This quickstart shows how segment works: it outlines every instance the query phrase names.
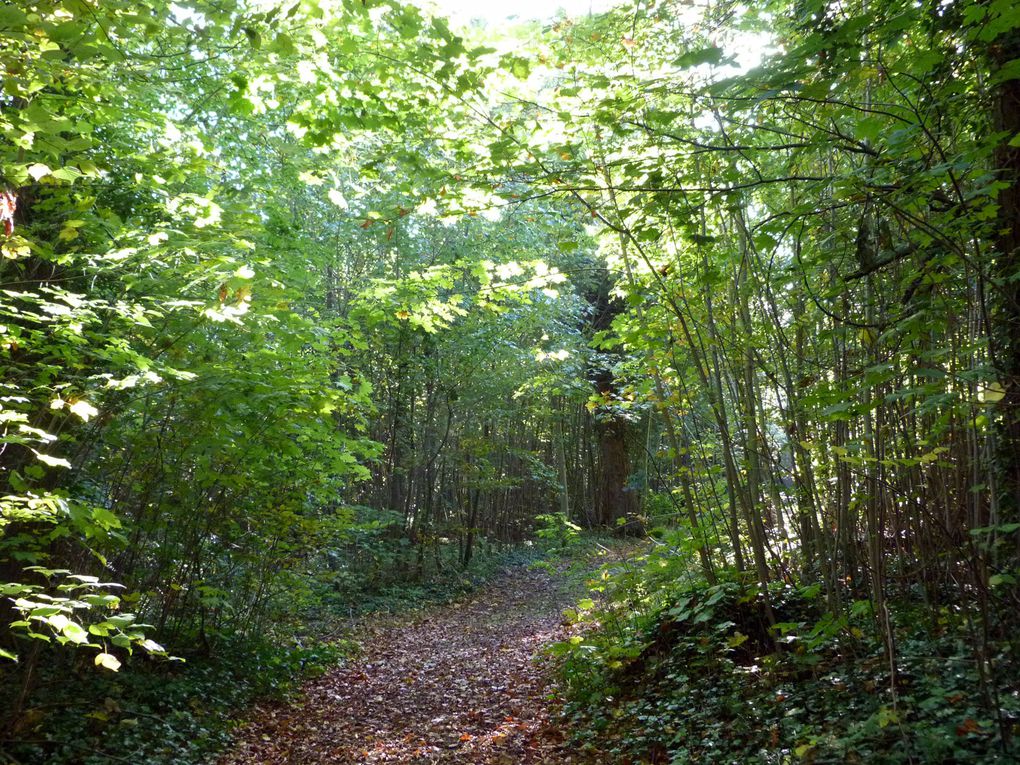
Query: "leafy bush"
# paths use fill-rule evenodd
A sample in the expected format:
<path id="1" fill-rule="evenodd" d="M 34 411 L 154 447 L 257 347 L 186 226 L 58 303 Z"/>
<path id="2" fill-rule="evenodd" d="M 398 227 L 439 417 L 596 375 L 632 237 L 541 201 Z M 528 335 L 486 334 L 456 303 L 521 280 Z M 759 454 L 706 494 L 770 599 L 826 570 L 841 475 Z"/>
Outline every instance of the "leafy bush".
<path id="1" fill-rule="evenodd" d="M 582 531 L 581 527 L 574 523 L 562 512 L 537 515 L 535 519 L 536 523 L 535 534 L 547 549 L 551 551 L 565 551 L 575 546 L 581 541 Z"/>

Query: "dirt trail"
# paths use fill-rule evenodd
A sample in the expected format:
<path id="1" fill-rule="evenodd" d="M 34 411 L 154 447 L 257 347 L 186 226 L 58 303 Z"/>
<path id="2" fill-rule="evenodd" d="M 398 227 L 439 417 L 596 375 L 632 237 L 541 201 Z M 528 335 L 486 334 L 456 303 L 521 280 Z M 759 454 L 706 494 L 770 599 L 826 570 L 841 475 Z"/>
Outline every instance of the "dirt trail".
<path id="1" fill-rule="evenodd" d="M 361 636 L 365 651 L 359 658 L 308 684 L 295 704 L 260 706 L 239 734 L 235 750 L 221 760 L 221 765 L 296 765 L 362 763 L 545 765 L 594 762 L 565 746 L 553 712 L 555 690 L 550 683 L 548 665 L 534 658 L 543 646 L 567 637 L 569 628 L 562 625 L 562 611 L 573 599 L 558 580 L 543 571 L 518 569 L 497 582 L 456 604 L 434 609 L 417 618 L 366 627 Z"/>

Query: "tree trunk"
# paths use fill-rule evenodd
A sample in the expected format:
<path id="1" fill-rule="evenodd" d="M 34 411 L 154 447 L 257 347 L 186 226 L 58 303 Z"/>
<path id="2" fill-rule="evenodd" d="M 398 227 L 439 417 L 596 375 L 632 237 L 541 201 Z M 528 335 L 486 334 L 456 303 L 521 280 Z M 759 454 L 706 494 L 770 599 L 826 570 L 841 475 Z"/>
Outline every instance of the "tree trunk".
<path id="1" fill-rule="evenodd" d="M 1020 79 L 1013 78 L 1000 82 L 994 93 L 993 132 L 1002 135 L 994 156 L 1000 180 L 1008 184 L 999 192 L 995 247 L 997 256 L 995 270 L 999 291 L 998 317 L 991 329 L 995 361 L 1005 393 L 999 403 L 998 462 L 1001 475 L 1001 509 L 1008 520 L 1020 519 L 1020 277 L 1020 153 L 1020 147 L 1010 145 L 1010 140 L 1020 132 Z M 989 48 L 993 76 L 1004 66 L 1020 57 L 1020 30 L 1011 29 L 997 38 Z"/>

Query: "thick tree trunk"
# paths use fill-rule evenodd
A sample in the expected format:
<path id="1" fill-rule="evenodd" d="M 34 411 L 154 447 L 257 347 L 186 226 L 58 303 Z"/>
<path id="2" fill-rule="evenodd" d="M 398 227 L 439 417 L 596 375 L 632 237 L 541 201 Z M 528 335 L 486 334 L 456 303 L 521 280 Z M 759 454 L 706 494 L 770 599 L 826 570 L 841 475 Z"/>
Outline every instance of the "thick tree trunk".
<path id="1" fill-rule="evenodd" d="M 636 519 L 637 509 L 636 494 L 627 485 L 631 470 L 628 448 L 628 422 L 619 418 L 613 418 L 597 423 L 596 431 L 599 443 L 600 465 L 601 469 L 599 479 L 599 525 L 611 528 L 621 528 L 626 533 L 640 533 L 640 525 Z"/>
<path id="2" fill-rule="evenodd" d="M 599 453 L 599 473 L 596 485 L 596 517 L 599 525 L 619 530 L 625 533 L 640 533 L 642 529 L 637 517 L 638 508 L 635 493 L 628 488 L 631 467 L 628 442 L 629 421 L 615 412 L 611 404 L 594 410 L 593 417 Z M 593 308 L 591 331 L 596 332 L 610 329 L 614 318 L 624 309 L 610 294 L 610 281 L 608 273 L 604 273 L 597 286 L 587 297 Z M 615 397 L 616 381 L 608 363 L 604 361 L 590 372 L 595 391 L 609 403 Z"/>
<path id="3" fill-rule="evenodd" d="M 1010 145 L 1010 140 L 1020 132 L 1020 78 L 1002 81 L 997 85 L 993 130 L 1004 136 L 996 149 L 995 160 L 1001 180 L 1008 184 L 999 194 L 995 246 L 997 254 L 995 272 L 998 283 L 1000 301 L 998 315 L 991 329 L 995 351 L 995 360 L 1005 394 L 999 403 L 998 463 L 1001 473 L 1002 508 L 1012 521 L 1020 518 L 1020 277 L 1020 155 L 1020 147 Z M 1020 57 L 1020 31 L 1011 30 L 998 38 L 990 48 L 993 76 L 999 68 Z"/>

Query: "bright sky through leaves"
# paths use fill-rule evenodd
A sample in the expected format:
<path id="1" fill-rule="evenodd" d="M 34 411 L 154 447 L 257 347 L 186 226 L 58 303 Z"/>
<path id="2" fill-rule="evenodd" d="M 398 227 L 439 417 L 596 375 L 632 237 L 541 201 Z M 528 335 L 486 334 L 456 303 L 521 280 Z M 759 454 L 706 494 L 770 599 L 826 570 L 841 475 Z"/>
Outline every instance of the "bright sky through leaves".
<path id="1" fill-rule="evenodd" d="M 466 23 L 478 18 L 490 23 L 497 23 L 512 17 L 522 20 L 533 19 L 545 20 L 555 17 L 560 9 L 570 16 L 577 16 L 605 11 L 617 3 L 612 0 L 515 0 L 511 2 L 496 2 L 481 0 L 432 0 L 436 8 L 445 15 L 458 22 Z"/>

